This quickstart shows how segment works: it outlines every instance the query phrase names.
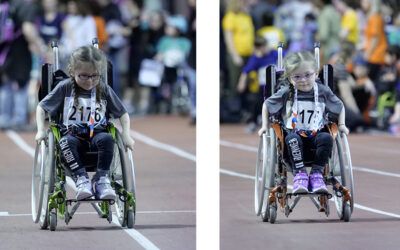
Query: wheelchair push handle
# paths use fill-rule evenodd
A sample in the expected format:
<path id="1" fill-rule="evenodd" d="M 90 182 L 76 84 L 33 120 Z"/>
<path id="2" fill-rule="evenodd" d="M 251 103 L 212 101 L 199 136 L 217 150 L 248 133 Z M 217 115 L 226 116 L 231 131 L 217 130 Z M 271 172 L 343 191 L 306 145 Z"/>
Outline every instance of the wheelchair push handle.
<path id="1" fill-rule="evenodd" d="M 58 42 L 54 40 L 51 42 L 51 46 L 53 50 L 54 58 L 54 71 L 57 71 L 59 68 L 59 59 L 58 46 Z"/>
<path id="2" fill-rule="evenodd" d="M 284 70 L 283 69 L 283 55 L 282 57 L 283 53 L 283 42 L 279 42 L 277 49 L 278 49 L 278 65 L 277 63 L 278 69 L 277 67 L 278 71 Z"/>
<path id="3" fill-rule="evenodd" d="M 314 45 L 314 53 L 317 66 L 318 70 L 320 69 L 320 42 L 315 42 Z"/>
<path id="4" fill-rule="evenodd" d="M 92 45 L 96 48 L 98 49 L 99 47 L 99 42 L 98 37 L 97 39 L 96 37 L 92 39 Z"/>

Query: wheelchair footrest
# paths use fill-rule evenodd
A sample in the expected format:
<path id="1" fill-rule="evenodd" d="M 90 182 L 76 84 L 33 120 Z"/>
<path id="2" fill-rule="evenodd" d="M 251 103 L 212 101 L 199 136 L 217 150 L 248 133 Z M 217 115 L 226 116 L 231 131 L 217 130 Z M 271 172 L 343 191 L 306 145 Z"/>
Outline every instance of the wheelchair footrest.
<path id="1" fill-rule="evenodd" d="M 101 199 L 90 198 L 81 200 L 73 199 L 67 199 L 66 202 L 67 205 L 72 205 L 72 203 L 78 203 L 76 202 L 83 203 L 96 203 L 105 202 L 109 202 L 110 205 L 112 205 L 116 202 L 115 201 L 114 199 Z"/>
<path id="2" fill-rule="evenodd" d="M 299 197 L 304 196 L 308 197 L 319 196 L 325 196 L 329 199 L 332 198 L 332 194 L 328 192 L 329 193 L 325 192 L 303 192 L 299 193 L 286 193 L 286 195 L 290 200 L 292 196 L 296 197 L 297 196 L 301 196 Z"/>

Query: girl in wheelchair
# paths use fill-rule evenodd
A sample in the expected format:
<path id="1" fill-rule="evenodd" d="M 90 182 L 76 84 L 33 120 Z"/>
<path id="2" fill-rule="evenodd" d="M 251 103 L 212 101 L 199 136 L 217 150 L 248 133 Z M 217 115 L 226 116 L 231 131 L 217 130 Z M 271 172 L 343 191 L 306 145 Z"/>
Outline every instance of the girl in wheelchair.
<path id="1" fill-rule="evenodd" d="M 38 104 L 36 117 L 38 130 L 35 138 L 38 142 L 46 137 L 45 122 L 45 111 L 52 116 L 62 114 L 60 147 L 64 162 L 71 171 L 77 188 L 76 199 L 80 200 L 92 197 L 94 192 L 97 199 L 115 199 L 116 195 L 110 184 L 108 175 L 113 157 L 114 143 L 112 136 L 107 132 L 106 128 L 109 118 L 119 118 L 122 128 L 122 139 L 126 147 L 133 149 L 134 141 L 130 136 L 130 121 L 128 113 L 113 90 L 104 80 L 101 73 L 106 71 L 107 59 L 103 52 L 93 46 L 84 46 L 75 50 L 70 56 L 68 68 L 69 78 L 58 83 L 54 89 Z M 82 162 L 80 152 L 94 150 L 98 151 L 97 171 L 91 182 Z"/>
<path id="2" fill-rule="evenodd" d="M 267 115 L 271 122 L 280 122 L 285 138 L 285 145 L 294 177 L 293 193 L 309 193 L 309 187 L 311 192 L 328 192 L 323 177 L 324 168 L 328 161 L 332 151 L 333 143 L 333 139 L 329 133 L 325 126 L 329 122 L 338 122 L 339 130 L 348 134 L 348 130 L 345 124 L 345 117 L 343 104 L 341 100 L 332 92 L 328 86 L 321 84 L 317 81 L 318 69 L 317 64 L 313 54 L 309 52 L 297 52 L 288 55 L 284 60 L 284 71 L 282 78 L 288 81 L 288 84 L 282 84 L 277 92 L 264 101 L 262 114 L 263 119 L 262 127 L 259 131 L 260 137 L 267 129 Z M 305 166 L 305 156 L 315 149 L 315 156 L 311 168 L 310 174 L 307 173 Z"/>

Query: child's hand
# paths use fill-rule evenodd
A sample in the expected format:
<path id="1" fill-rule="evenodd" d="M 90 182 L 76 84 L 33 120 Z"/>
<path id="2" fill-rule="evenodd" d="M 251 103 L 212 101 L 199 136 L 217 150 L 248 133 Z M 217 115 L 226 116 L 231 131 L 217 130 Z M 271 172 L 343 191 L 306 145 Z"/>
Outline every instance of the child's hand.
<path id="1" fill-rule="evenodd" d="M 267 129 L 266 127 L 260 127 L 262 128 L 258 131 L 258 135 L 261 137 L 263 133 L 265 133 Z"/>
<path id="2" fill-rule="evenodd" d="M 133 149 L 135 142 L 130 135 L 128 135 L 122 134 L 122 138 L 124 145 L 132 150 L 133 150 Z"/>
<path id="3" fill-rule="evenodd" d="M 46 131 L 45 131 L 39 130 L 41 131 L 38 131 L 35 137 L 36 142 L 39 143 L 46 138 Z"/>
<path id="4" fill-rule="evenodd" d="M 349 130 L 346 126 L 345 124 L 340 124 L 339 127 L 339 131 L 345 133 L 347 136 L 349 134 Z"/>

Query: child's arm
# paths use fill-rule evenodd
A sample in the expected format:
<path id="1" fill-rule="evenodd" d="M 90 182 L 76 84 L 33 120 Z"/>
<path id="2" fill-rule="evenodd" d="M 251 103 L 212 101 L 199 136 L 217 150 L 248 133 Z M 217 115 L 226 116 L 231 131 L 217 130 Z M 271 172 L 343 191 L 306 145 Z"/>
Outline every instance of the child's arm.
<path id="1" fill-rule="evenodd" d="M 349 131 L 345 124 L 345 110 L 344 106 L 343 106 L 341 111 L 339 115 L 338 122 L 339 127 L 339 131 L 344 132 L 347 136 L 349 133 Z"/>
<path id="2" fill-rule="evenodd" d="M 36 114 L 37 132 L 35 139 L 38 143 L 46 137 L 45 122 L 45 110 L 39 105 L 38 105 L 36 110 Z"/>
<path id="3" fill-rule="evenodd" d="M 130 119 L 128 113 L 124 113 L 119 119 L 122 127 L 122 139 L 124 143 L 124 145 L 133 150 L 133 148 L 135 141 L 131 138 L 130 133 Z"/>

